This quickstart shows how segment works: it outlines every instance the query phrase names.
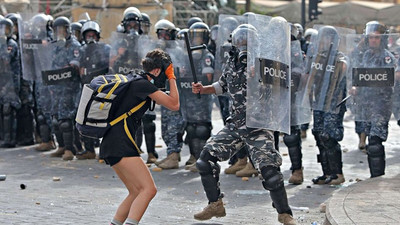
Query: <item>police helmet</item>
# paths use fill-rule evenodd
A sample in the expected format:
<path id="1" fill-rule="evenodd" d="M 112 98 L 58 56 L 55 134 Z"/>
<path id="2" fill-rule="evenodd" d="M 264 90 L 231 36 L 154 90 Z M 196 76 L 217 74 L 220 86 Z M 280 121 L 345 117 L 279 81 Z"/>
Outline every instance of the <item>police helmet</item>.
<path id="1" fill-rule="evenodd" d="M 251 12 L 246 12 L 242 15 L 245 19 L 245 23 L 248 23 L 249 16 L 252 15 L 257 15 L 255 13 Z"/>
<path id="2" fill-rule="evenodd" d="M 144 34 L 148 34 L 150 30 L 151 23 L 149 15 L 145 13 L 141 13 L 142 17 L 142 26 L 141 26 L 143 30 L 143 32 Z"/>
<path id="3" fill-rule="evenodd" d="M 239 23 L 237 19 L 233 17 L 227 17 L 225 18 L 221 21 L 220 28 L 221 26 L 221 28 L 226 30 L 227 34 L 228 32 L 229 34 L 239 26 Z"/>
<path id="4" fill-rule="evenodd" d="M 324 26 L 319 29 L 318 34 L 319 47 L 318 51 L 321 52 L 329 50 L 331 44 L 337 44 L 339 40 L 339 36 L 337 31 L 335 27 L 331 26 Z"/>
<path id="5" fill-rule="evenodd" d="M 155 28 L 157 35 L 159 39 L 165 39 L 166 36 L 170 37 L 169 38 L 169 40 L 175 40 L 177 31 L 175 25 L 171 22 L 165 19 L 161 19 L 163 20 L 159 20 L 155 25 Z"/>
<path id="6" fill-rule="evenodd" d="M 197 17 L 192 17 L 188 20 L 187 25 L 187 27 L 190 28 L 194 23 L 199 22 L 203 22 L 203 20 L 201 18 Z"/>
<path id="7" fill-rule="evenodd" d="M 291 41 L 296 40 L 298 39 L 299 31 L 298 29 L 294 24 L 290 23 L 289 22 L 291 34 Z"/>
<path id="8" fill-rule="evenodd" d="M 142 34 L 141 26 L 142 16 L 140 12 L 140 11 L 133 10 L 129 10 L 125 12 L 123 18 L 122 23 L 125 32 L 132 32 L 132 29 L 136 31 L 138 35 L 139 34 Z"/>
<path id="9" fill-rule="evenodd" d="M 184 33 L 188 32 L 190 30 L 186 28 L 182 29 L 181 30 L 177 32 L 176 38 L 179 40 L 184 40 Z"/>
<path id="10" fill-rule="evenodd" d="M 294 26 L 298 29 L 299 35 L 302 35 L 300 37 L 304 36 L 303 35 L 304 29 L 302 25 L 298 23 L 295 23 Z"/>
<path id="11" fill-rule="evenodd" d="M 0 19 L 0 29 L 4 29 L 4 35 L 9 38 L 13 35 L 12 34 L 13 26 L 14 26 L 12 21 L 8 18 L 2 18 L 4 19 Z"/>
<path id="12" fill-rule="evenodd" d="M 189 39 L 192 45 L 195 45 L 208 44 L 210 31 L 208 25 L 202 22 L 197 22 L 190 26 L 189 31 Z"/>
<path id="13" fill-rule="evenodd" d="M 94 21 L 87 21 L 82 27 L 81 33 L 84 40 L 87 41 L 85 36 L 86 32 L 90 31 L 94 31 L 96 34 L 98 39 L 100 39 L 100 35 L 101 31 L 100 27 L 98 23 Z"/>
<path id="14" fill-rule="evenodd" d="M 141 14 L 140 10 L 138 8 L 134 7 L 128 7 L 128 8 L 124 10 L 123 16 L 125 17 L 126 14 L 132 12 L 139 14 Z"/>
<path id="15" fill-rule="evenodd" d="M 8 19 L 12 20 L 13 24 L 16 25 L 18 24 L 18 20 L 22 20 L 21 16 L 19 15 L 21 14 L 15 13 L 10 13 L 6 15 L 5 18 L 10 18 Z"/>
<path id="16" fill-rule="evenodd" d="M 216 42 L 218 35 L 218 31 L 220 27 L 220 25 L 216 24 L 217 25 L 213 25 L 210 29 L 210 39 L 215 42 Z"/>
<path id="17" fill-rule="evenodd" d="M 71 23 L 71 29 L 72 33 L 73 31 L 77 31 L 81 32 L 82 26 L 82 24 L 78 22 L 75 22 Z"/>
<path id="18" fill-rule="evenodd" d="M 304 34 L 304 38 L 308 39 L 307 38 L 310 36 L 319 34 L 318 33 L 318 31 L 317 30 L 312 28 L 308 28 L 308 30 L 307 28 Z"/>
<path id="19" fill-rule="evenodd" d="M 69 38 L 69 37 L 71 33 L 70 20 L 67 18 L 63 16 L 59 17 L 54 20 L 53 27 L 56 39 L 60 39 L 59 34 L 60 36 L 60 31 L 58 30 L 65 30 L 66 32 L 66 36 L 61 38 L 65 38 L 65 39 Z"/>
<path id="20" fill-rule="evenodd" d="M 233 31 L 231 36 L 232 40 L 232 47 L 237 50 L 237 60 L 242 64 L 246 64 L 248 59 L 247 46 L 248 42 L 255 42 L 258 40 L 257 35 L 257 31 L 255 27 L 249 24 L 242 24 L 239 26 Z"/>
<path id="21" fill-rule="evenodd" d="M 366 26 L 364 32 L 365 35 L 368 35 L 374 32 L 378 32 L 380 34 L 388 34 L 389 32 L 386 26 L 382 24 L 377 21 L 371 21 L 366 24 Z"/>

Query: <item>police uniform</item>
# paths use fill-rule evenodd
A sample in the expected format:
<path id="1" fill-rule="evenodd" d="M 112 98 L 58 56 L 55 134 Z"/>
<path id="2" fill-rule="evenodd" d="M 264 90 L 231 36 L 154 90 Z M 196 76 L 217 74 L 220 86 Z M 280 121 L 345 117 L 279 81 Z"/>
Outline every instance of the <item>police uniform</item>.
<path id="1" fill-rule="evenodd" d="M 371 87 L 364 87 L 361 94 L 364 99 L 376 99 L 376 101 L 372 103 L 368 102 L 369 104 L 363 109 L 368 117 L 366 123 L 365 132 L 368 137 L 368 144 L 367 149 L 368 159 L 371 176 L 372 177 L 380 176 L 385 174 L 385 154 L 383 142 L 387 140 L 388 132 L 388 124 L 391 116 L 392 108 L 393 87 L 381 87 L 377 88 Z M 389 67 L 396 67 L 395 58 L 389 51 L 383 48 L 376 50 L 369 49 L 365 53 L 360 67 L 376 68 Z"/>
<path id="2" fill-rule="evenodd" d="M 199 157 L 202 149 L 206 141 L 211 135 L 212 123 L 211 125 L 212 102 L 212 95 L 202 95 L 201 98 L 191 92 L 191 82 L 193 82 L 193 77 L 188 74 L 184 74 L 184 76 L 178 78 L 177 82 L 180 89 L 181 105 L 181 109 L 185 122 L 185 130 L 187 134 L 186 138 L 189 145 L 190 152 L 197 160 Z M 213 55 L 206 50 L 201 50 L 201 54 L 199 51 L 195 54 L 199 54 L 197 60 L 195 57 L 194 62 L 195 68 L 198 80 L 204 85 L 208 85 L 212 83 L 212 78 L 214 71 L 213 67 L 214 61 Z"/>
<path id="3" fill-rule="evenodd" d="M 72 80 L 56 85 L 50 85 L 49 88 L 53 95 L 52 105 L 53 127 L 59 146 L 64 147 L 60 144 L 65 144 L 65 149 L 75 153 L 75 150 L 73 146 L 73 132 L 74 120 L 79 102 L 80 93 L 81 89 L 81 85 L 78 77 L 73 77 Z M 80 55 L 81 57 L 80 49 L 81 45 L 75 38 L 68 38 L 65 43 L 54 48 L 51 54 L 53 56 L 57 56 L 52 62 L 52 69 L 58 69 L 72 65 L 79 67 Z"/>
<path id="4" fill-rule="evenodd" d="M 215 202 L 222 198 L 219 186 L 219 177 L 220 167 L 217 162 L 227 160 L 237 152 L 242 146 L 246 146 L 249 152 L 249 155 L 254 165 L 260 172 L 264 179 L 263 184 L 264 188 L 270 191 L 271 198 L 278 213 L 287 213 L 291 215 L 292 213 L 288 203 L 283 181 L 283 177 L 279 170 L 282 163 L 282 159 L 279 153 L 274 147 L 274 137 L 272 131 L 264 129 L 255 129 L 246 127 L 246 107 L 247 75 L 246 66 L 241 65 L 236 57 L 232 56 L 228 61 L 219 80 L 213 84 L 217 94 L 228 93 L 233 102 L 231 106 L 231 115 L 223 129 L 207 141 L 196 164 L 201 176 L 202 183 L 209 202 Z"/>
<path id="5" fill-rule="evenodd" d="M 16 131 L 17 127 L 16 114 L 17 110 L 21 108 L 21 103 L 18 95 L 20 90 L 20 74 L 21 70 L 20 63 L 20 57 L 17 44 L 12 38 L 7 38 L 6 45 L 0 49 L 7 51 L 2 53 L 1 54 L 1 62 L 5 64 L 5 66 L 1 66 L 5 69 L 9 68 L 12 71 L 3 71 L 11 76 L 3 75 L 3 79 L 11 79 L 9 80 L 2 80 L 3 84 L 12 84 L 14 87 L 7 87 L 1 88 L 10 91 L 10 93 L 1 93 L 1 102 L 3 105 L 3 109 L 2 111 L 3 115 L 4 143 L 0 146 L 5 147 L 14 147 L 16 143 Z"/>

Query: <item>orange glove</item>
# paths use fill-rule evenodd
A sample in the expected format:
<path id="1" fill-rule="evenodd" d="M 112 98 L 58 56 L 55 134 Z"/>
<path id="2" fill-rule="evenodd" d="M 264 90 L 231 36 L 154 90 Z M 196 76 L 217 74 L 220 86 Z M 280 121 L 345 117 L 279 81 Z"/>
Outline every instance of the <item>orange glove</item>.
<path id="1" fill-rule="evenodd" d="M 165 71 L 166 76 L 168 80 L 172 79 L 176 79 L 176 78 L 174 74 L 173 64 L 172 63 L 170 64 L 169 65 Z"/>

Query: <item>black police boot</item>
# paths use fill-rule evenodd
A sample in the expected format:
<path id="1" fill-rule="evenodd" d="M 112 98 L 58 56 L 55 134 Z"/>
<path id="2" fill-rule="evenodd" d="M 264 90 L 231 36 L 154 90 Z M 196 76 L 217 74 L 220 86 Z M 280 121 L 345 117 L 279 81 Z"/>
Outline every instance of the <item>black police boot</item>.
<path id="1" fill-rule="evenodd" d="M 382 144 L 383 140 L 376 136 L 372 136 L 369 140 L 369 143 L 367 147 L 368 161 L 370 170 L 371 178 L 381 176 L 385 174 L 385 150 L 383 145 Z"/>

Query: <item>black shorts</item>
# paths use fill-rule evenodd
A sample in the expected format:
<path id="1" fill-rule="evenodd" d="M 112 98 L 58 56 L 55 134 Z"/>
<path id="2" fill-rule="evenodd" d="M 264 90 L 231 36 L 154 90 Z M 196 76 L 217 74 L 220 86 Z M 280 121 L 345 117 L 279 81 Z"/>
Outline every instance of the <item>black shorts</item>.
<path id="1" fill-rule="evenodd" d="M 121 161 L 123 157 L 106 157 L 108 158 L 104 158 L 104 160 L 108 166 L 109 164 L 111 168 L 113 166 L 116 164 L 120 161 Z M 127 156 L 130 157 L 140 157 L 138 156 Z"/>

